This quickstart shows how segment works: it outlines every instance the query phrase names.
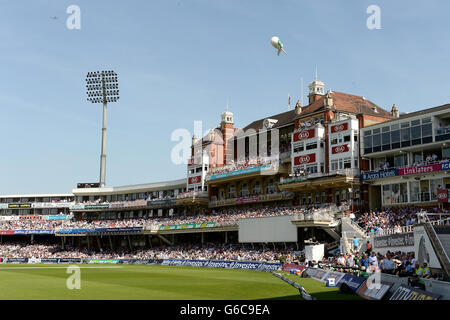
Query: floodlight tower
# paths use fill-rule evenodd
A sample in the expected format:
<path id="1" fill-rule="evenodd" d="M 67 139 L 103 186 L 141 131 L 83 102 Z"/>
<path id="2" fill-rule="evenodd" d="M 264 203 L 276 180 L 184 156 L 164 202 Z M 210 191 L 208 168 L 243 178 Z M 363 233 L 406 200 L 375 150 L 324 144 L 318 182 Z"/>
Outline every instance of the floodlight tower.
<path id="1" fill-rule="evenodd" d="M 103 103 L 103 116 L 102 139 L 100 166 L 100 187 L 105 187 L 106 163 L 106 122 L 107 102 L 115 102 L 119 99 L 119 95 L 117 74 L 113 71 L 97 71 L 95 72 L 88 72 L 86 79 L 87 96 L 89 97 L 86 99 L 92 103 Z"/>

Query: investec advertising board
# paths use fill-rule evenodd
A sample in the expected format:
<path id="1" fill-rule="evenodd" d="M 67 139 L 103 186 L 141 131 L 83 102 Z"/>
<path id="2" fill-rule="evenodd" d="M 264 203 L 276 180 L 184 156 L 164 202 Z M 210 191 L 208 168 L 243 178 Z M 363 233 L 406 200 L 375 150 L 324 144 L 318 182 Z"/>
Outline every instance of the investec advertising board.
<path id="1" fill-rule="evenodd" d="M 190 260 L 170 259 L 166 259 L 162 261 L 162 265 L 177 266 L 209 267 L 217 268 L 234 269 L 259 270 L 266 271 L 276 271 L 281 269 L 281 264 L 277 263 L 254 262 L 240 261 L 226 261 L 204 260 Z"/>
<path id="2" fill-rule="evenodd" d="M 374 171 L 360 174 L 360 179 L 363 181 L 372 180 L 396 176 L 412 175 L 428 173 L 441 171 L 445 171 L 450 170 L 450 161 L 446 161 L 438 164 L 433 164 L 420 166 L 416 166 L 405 168 Z"/>
<path id="3" fill-rule="evenodd" d="M 408 233 L 396 234 L 385 236 L 374 237 L 374 247 L 378 249 L 379 248 L 403 247 L 413 247 L 414 245 L 414 235 L 413 231 Z"/>

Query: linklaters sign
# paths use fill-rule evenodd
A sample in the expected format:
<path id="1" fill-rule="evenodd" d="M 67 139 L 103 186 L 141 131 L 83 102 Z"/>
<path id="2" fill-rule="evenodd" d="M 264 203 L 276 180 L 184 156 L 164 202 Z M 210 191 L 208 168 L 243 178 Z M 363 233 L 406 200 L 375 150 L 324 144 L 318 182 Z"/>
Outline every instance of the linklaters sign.
<path id="1" fill-rule="evenodd" d="M 412 232 L 408 232 L 410 233 L 392 234 L 393 235 L 375 237 L 374 240 L 374 247 L 376 248 L 399 247 L 405 247 L 409 246 L 410 247 L 414 246 L 414 233 Z"/>

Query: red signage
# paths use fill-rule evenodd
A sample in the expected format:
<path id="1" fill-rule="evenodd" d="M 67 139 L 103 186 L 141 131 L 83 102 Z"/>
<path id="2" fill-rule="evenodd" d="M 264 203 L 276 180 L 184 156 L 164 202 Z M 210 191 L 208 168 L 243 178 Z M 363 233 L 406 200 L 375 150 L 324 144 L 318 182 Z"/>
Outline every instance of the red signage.
<path id="1" fill-rule="evenodd" d="M 258 196 L 251 196 L 253 197 L 240 198 L 236 199 L 236 204 L 250 203 L 254 202 L 258 202 L 259 199 Z"/>
<path id="2" fill-rule="evenodd" d="M 441 164 L 432 164 L 434 165 L 414 166 L 416 167 L 400 168 L 398 171 L 398 175 L 406 175 L 419 174 L 428 173 L 436 171 L 441 171 L 442 167 Z"/>
<path id="3" fill-rule="evenodd" d="M 307 130 L 294 133 L 294 137 L 293 138 L 294 142 L 301 141 L 312 138 L 315 136 L 315 129 L 311 129 Z"/>
<path id="4" fill-rule="evenodd" d="M 285 264 L 282 269 L 282 271 L 289 272 L 294 269 L 299 270 L 302 272 L 306 269 L 306 267 L 305 265 L 289 264 Z"/>
<path id="5" fill-rule="evenodd" d="M 336 146 L 332 148 L 332 154 L 335 154 L 347 152 L 349 151 L 349 149 L 348 145 L 342 145 L 340 146 Z"/>
<path id="6" fill-rule="evenodd" d="M 308 154 L 310 155 L 299 156 L 295 157 L 294 160 L 294 165 L 296 166 L 308 163 L 312 163 L 316 162 L 315 154 Z"/>
<path id="7" fill-rule="evenodd" d="M 20 221 L 21 220 L 41 220 L 43 219 L 42 216 L 38 215 L 39 216 L 20 216 L 18 217 Z"/>
<path id="8" fill-rule="evenodd" d="M 188 180 L 188 184 L 194 184 L 201 183 L 201 176 L 197 176 L 195 177 L 189 177 Z"/>
<path id="9" fill-rule="evenodd" d="M 10 235 L 14 234 L 14 230 L 0 230 L 0 235 Z"/>
<path id="10" fill-rule="evenodd" d="M 448 190 L 446 189 L 438 189 L 437 192 L 437 196 L 438 202 L 448 202 Z"/>
<path id="11" fill-rule="evenodd" d="M 348 123 L 343 123 L 341 124 L 332 126 L 331 129 L 331 133 L 336 133 L 348 130 Z"/>

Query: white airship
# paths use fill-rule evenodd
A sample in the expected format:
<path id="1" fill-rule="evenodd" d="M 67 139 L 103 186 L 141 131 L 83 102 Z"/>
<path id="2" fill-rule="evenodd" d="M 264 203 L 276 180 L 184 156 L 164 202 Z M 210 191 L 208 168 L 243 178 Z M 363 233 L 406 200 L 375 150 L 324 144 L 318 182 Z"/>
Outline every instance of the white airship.
<path id="1" fill-rule="evenodd" d="M 282 43 L 278 37 L 275 36 L 271 38 L 271 42 L 272 46 L 276 48 L 278 51 L 277 55 L 279 56 L 281 51 L 285 53 L 287 55 L 286 51 L 283 49 L 283 45 Z"/>

